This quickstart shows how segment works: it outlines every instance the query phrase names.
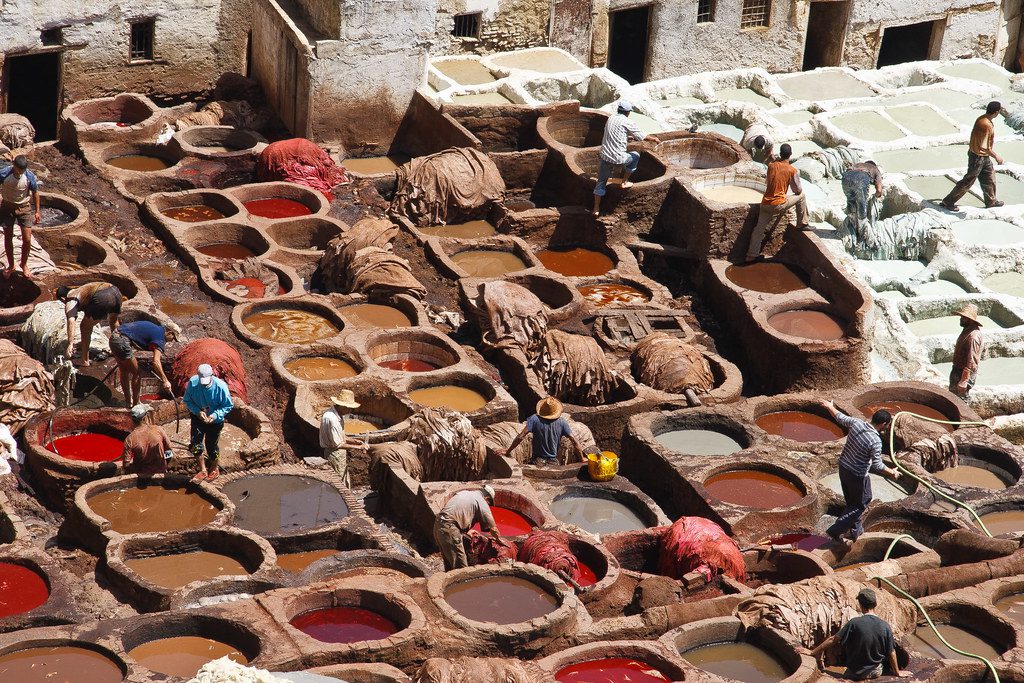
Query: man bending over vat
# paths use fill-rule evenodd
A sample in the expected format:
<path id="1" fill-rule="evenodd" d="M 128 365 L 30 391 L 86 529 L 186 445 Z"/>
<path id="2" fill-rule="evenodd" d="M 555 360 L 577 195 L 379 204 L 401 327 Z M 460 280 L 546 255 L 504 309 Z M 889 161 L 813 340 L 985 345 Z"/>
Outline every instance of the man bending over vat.
<path id="1" fill-rule="evenodd" d="M 745 130 L 740 144 L 751 156 L 753 160 L 760 163 L 767 164 L 775 160 L 774 143 L 768 128 L 762 123 L 756 122 L 749 125 Z"/>
<path id="2" fill-rule="evenodd" d="M 125 472 L 141 475 L 161 474 L 166 472 L 167 461 L 172 455 L 171 443 L 164 429 L 158 425 L 154 425 L 150 416 L 152 409 L 150 405 L 136 404 L 130 411 L 135 427 L 125 440 L 122 456 L 122 466 Z"/>
<path id="3" fill-rule="evenodd" d="M 819 404 L 828 411 L 836 422 L 847 431 L 846 442 L 839 459 L 839 477 L 845 504 L 843 511 L 826 533 L 835 541 L 842 542 L 845 533 L 852 542 L 863 533 L 862 516 L 873 497 L 869 472 L 882 473 L 894 479 L 900 475 L 896 469 L 885 466 L 881 459 L 882 443 L 880 434 L 888 429 L 891 422 L 891 414 L 885 410 L 876 410 L 869 423 L 846 415 L 838 410 L 832 401 L 823 401 Z"/>
<path id="4" fill-rule="evenodd" d="M 632 104 L 625 100 L 620 100 L 617 107 L 617 113 L 607 120 L 599 154 L 599 163 L 597 181 L 594 191 L 593 217 L 599 216 L 601 200 L 606 193 L 607 183 L 616 167 L 622 167 L 621 186 L 624 189 L 631 187 L 630 176 L 636 170 L 640 160 L 641 153 L 627 150 L 629 139 L 640 141 L 647 139 L 657 142 L 657 136 L 645 136 L 638 126 L 628 119 L 632 109 Z"/>
<path id="5" fill-rule="evenodd" d="M 464 534 L 470 530 L 474 524 L 479 523 L 483 531 L 491 533 L 496 540 L 501 538 L 489 507 L 494 504 L 494 491 L 491 486 L 484 484 L 477 490 L 460 491 L 450 498 L 437 517 L 434 526 L 434 537 L 443 557 L 445 571 L 469 566 L 463 539 Z"/>
<path id="6" fill-rule="evenodd" d="M 167 335 L 167 329 L 162 325 L 146 320 L 140 320 L 119 325 L 119 333 L 127 338 L 136 349 L 152 352 L 152 369 L 161 382 L 163 391 L 169 395 L 173 395 L 172 387 L 163 367 L 162 356 L 166 349 Z M 176 338 L 172 329 L 172 339 Z"/>
<path id="7" fill-rule="evenodd" d="M 826 639 L 810 652 L 818 661 L 827 649 L 837 642 L 843 649 L 846 668 L 843 677 L 852 680 L 867 680 L 881 678 L 884 667 L 892 675 L 904 678 L 912 674 L 900 670 L 895 651 L 895 641 L 890 625 L 873 613 L 877 605 L 877 598 L 873 589 L 865 588 L 857 594 L 857 601 L 862 614 L 850 620 L 834 635 Z"/>
<path id="8" fill-rule="evenodd" d="M 981 329 L 981 324 L 977 319 L 978 309 L 975 304 L 967 303 L 958 313 L 962 330 L 956 342 L 953 358 L 953 366 L 951 370 L 949 381 L 949 391 L 962 398 L 967 398 L 976 381 L 983 344 Z"/>
<path id="9" fill-rule="evenodd" d="M 83 314 L 80 326 L 80 366 L 90 366 L 89 353 L 93 328 L 100 321 L 106 317 L 112 334 L 118 330 L 123 296 L 117 286 L 105 281 L 93 281 L 72 289 L 66 286 L 59 286 L 56 291 L 56 298 L 64 303 L 67 322 L 67 344 L 66 355 L 71 360 L 75 339 L 74 328 L 79 313 Z"/>
<path id="10" fill-rule="evenodd" d="M 768 164 L 765 193 L 759 206 L 758 219 L 752 233 L 746 256 L 746 262 L 752 262 L 760 256 L 763 241 L 769 226 L 773 229 L 785 218 L 790 208 L 796 207 L 797 229 L 805 229 L 808 224 L 807 206 L 798 171 L 791 163 L 792 149 L 788 143 L 779 146 L 779 159 Z M 787 198 L 787 190 L 792 190 L 793 194 Z"/>
<path id="11" fill-rule="evenodd" d="M 1004 111 L 999 101 L 990 101 L 986 108 L 986 112 L 975 121 L 969 141 L 968 162 L 966 174 L 940 203 L 942 207 L 950 211 L 959 211 L 956 203 L 978 180 L 981 184 L 986 208 L 1002 207 L 1005 203 L 996 199 L 996 178 L 993 160 L 998 164 L 1003 164 L 1005 160 L 994 151 L 994 119 Z"/>

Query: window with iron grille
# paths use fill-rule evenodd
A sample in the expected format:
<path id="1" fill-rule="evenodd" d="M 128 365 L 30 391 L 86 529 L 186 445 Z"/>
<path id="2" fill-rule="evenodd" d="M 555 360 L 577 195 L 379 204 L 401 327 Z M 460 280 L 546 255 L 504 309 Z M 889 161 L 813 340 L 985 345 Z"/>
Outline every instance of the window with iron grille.
<path id="1" fill-rule="evenodd" d="M 697 0 L 697 23 L 706 23 L 714 21 L 715 0 Z"/>
<path id="2" fill-rule="evenodd" d="M 155 19 L 142 20 L 144 21 L 132 22 L 130 26 L 130 61 L 145 61 L 154 59 L 154 45 Z"/>
<path id="3" fill-rule="evenodd" d="M 769 19 L 771 4 L 771 0 L 743 0 L 740 29 L 761 27 L 765 27 L 769 25 Z"/>
<path id="4" fill-rule="evenodd" d="M 453 36 L 463 38 L 478 38 L 480 30 L 480 21 L 483 13 L 476 13 L 459 14 L 454 17 L 454 27 L 452 33 Z"/>

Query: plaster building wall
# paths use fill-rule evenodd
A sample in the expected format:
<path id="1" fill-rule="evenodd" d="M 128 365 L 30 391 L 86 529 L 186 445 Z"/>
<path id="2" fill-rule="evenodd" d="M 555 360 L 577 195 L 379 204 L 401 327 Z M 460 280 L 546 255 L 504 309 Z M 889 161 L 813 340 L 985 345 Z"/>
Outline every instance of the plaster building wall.
<path id="1" fill-rule="evenodd" d="M 481 54 L 548 45 L 550 9 L 550 0 L 438 0 L 433 48 L 437 54 Z M 455 16 L 459 14 L 481 12 L 480 34 L 478 38 L 457 38 L 452 35 Z"/>

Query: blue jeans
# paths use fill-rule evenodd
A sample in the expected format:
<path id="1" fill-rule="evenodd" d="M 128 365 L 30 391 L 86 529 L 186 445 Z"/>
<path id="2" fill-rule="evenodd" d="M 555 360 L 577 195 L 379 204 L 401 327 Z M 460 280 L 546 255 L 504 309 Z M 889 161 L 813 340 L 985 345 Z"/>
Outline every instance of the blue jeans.
<path id="1" fill-rule="evenodd" d="M 594 195 L 599 196 L 605 196 L 607 183 L 614 169 L 618 166 L 623 166 L 625 173 L 632 173 L 637 169 L 640 158 L 640 152 L 627 152 L 629 159 L 625 164 L 613 164 L 599 158 L 599 166 L 598 170 L 597 183 L 594 190 Z"/>
<path id="2" fill-rule="evenodd" d="M 842 177 L 842 187 L 847 199 L 846 214 L 858 221 L 866 220 L 868 216 L 868 205 L 873 185 L 870 175 L 866 172 L 855 170 L 847 170 Z"/>
<path id="3" fill-rule="evenodd" d="M 863 533 L 862 516 L 873 497 L 869 474 L 859 475 L 851 472 L 840 466 L 839 476 L 845 503 L 845 508 L 836 521 L 827 531 L 829 536 L 837 537 L 852 528 L 854 540 Z"/>

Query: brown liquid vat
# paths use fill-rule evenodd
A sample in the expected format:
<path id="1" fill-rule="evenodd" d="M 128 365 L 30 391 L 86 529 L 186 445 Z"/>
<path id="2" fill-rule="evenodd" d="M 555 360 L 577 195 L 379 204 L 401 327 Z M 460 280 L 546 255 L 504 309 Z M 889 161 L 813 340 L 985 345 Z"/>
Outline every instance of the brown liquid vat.
<path id="1" fill-rule="evenodd" d="M 5 646 L 0 646 L 0 668 L 5 680 L 16 680 L 20 683 L 49 683 L 54 673 L 61 680 L 73 680 L 85 683 L 116 683 L 125 679 L 129 670 L 123 657 L 119 656 L 107 647 L 83 640 L 78 640 L 69 632 L 60 630 L 51 634 L 44 631 L 26 632 L 39 634 L 37 638 L 26 636 L 24 640 L 11 642 Z M 39 666 L 47 666 L 46 674 L 39 670 Z"/>
<path id="2" fill-rule="evenodd" d="M 903 504 L 876 504 L 867 509 L 862 519 L 866 531 L 899 534 L 905 533 L 910 535 L 917 541 L 931 548 L 941 535 L 955 528 L 969 527 L 964 523 L 959 523 L 951 519 L 924 511 L 909 509 Z"/>
<path id="3" fill-rule="evenodd" d="M 762 511 L 793 508 L 804 503 L 806 498 L 815 494 L 815 487 L 796 472 L 770 463 L 756 461 L 748 463 L 736 462 L 724 467 L 715 468 L 705 475 L 699 488 L 703 488 L 711 498 L 722 504 L 731 505 Z"/>
<path id="4" fill-rule="evenodd" d="M 340 537 L 332 539 L 334 546 L 341 546 L 333 555 L 309 565 L 299 573 L 295 574 L 293 586 L 301 586 L 328 580 L 339 579 L 357 574 L 368 576 L 376 575 L 392 577 L 403 576 L 412 579 L 425 578 L 433 573 L 423 561 L 409 556 L 399 555 L 389 551 L 370 547 L 363 549 L 352 545 L 357 542 L 368 544 L 373 542 L 368 539 L 349 534 L 350 538 L 344 539 Z M 313 548 L 314 542 L 308 542 L 301 547 Z M 317 546 L 323 542 L 319 539 L 315 543 Z M 342 547 L 346 545 L 353 546 L 351 549 Z"/>
<path id="5" fill-rule="evenodd" d="M 295 386 L 311 382 L 328 381 L 336 381 L 349 372 L 342 364 L 346 365 L 354 372 L 353 377 L 360 375 L 366 368 L 363 359 L 354 349 L 339 345 L 314 345 L 299 349 L 281 347 L 274 349 L 271 353 L 272 370 L 277 377 L 290 385 Z M 308 359 L 312 362 L 308 367 L 300 364 Z"/>
<path id="6" fill-rule="evenodd" d="M 990 670 L 985 664 L 978 662 L 963 662 L 946 665 L 933 675 L 927 679 L 927 683 L 985 683 L 993 680 Z M 998 662 L 993 662 L 1000 679 L 1003 683 L 1024 683 L 1024 671 L 1020 670 L 1019 666 Z"/>
<path id="7" fill-rule="evenodd" d="M 937 596 L 931 596 L 923 600 L 922 604 L 933 621 L 937 626 L 948 625 L 965 630 L 980 637 L 995 649 L 1000 655 L 1016 647 L 1018 640 L 1017 631 L 1012 621 L 1000 614 L 992 607 L 985 607 L 969 602 Z M 918 635 L 925 629 L 933 639 L 935 635 L 923 620 L 918 623 Z M 909 648 L 911 656 L 923 654 L 912 640 Z"/>
<path id="8" fill-rule="evenodd" d="M 521 238 L 509 236 L 495 236 L 473 240 L 456 240 L 445 238 L 429 238 L 426 242 L 426 253 L 444 275 L 453 279 L 476 277 L 483 279 L 502 279 L 506 277 L 520 274 L 524 271 L 533 268 L 542 268 L 542 264 L 534 254 L 532 248 Z M 476 275 L 459 263 L 460 256 L 472 253 L 480 253 L 484 256 L 496 251 L 496 258 L 509 261 L 484 274 Z"/>
<path id="9" fill-rule="evenodd" d="M 222 215 L 217 221 L 230 220 L 239 217 L 243 210 L 241 204 L 225 193 L 217 190 L 203 189 L 168 193 L 156 193 L 146 198 L 144 206 L 149 216 L 159 223 L 165 223 L 186 229 L 198 224 L 194 222 L 186 222 L 176 219 L 166 212 L 188 206 L 204 206 L 214 210 Z"/>
<path id="10" fill-rule="evenodd" d="M 124 659 L 142 670 L 147 670 L 132 657 L 131 651 L 162 640 L 173 638 L 203 638 L 225 644 L 241 654 L 253 666 L 261 667 L 274 658 L 276 645 L 267 631 L 268 625 L 265 617 L 255 619 L 250 615 L 245 619 L 232 618 L 231 613 L 220 613 L 215 609 L 204 612 L 200 610 L 189 610 L 145 617 L 131 620 L 119 631 L 118 640 L 126 655 Z"/>
<path id="11" fill-rule="evenodd" d="M 33 232 L 33 239 L 38 241 L 62 270 L 94 268 L 105 265 L 113 265 L 118 261 L 107 245 L 89 233 L 82 232 L 49 231 L 43 230 L 38 233 Z"/>
<path id="12" fill-rule="evenodd" d="M 355 417 L 377 423 L 381 429 L 361 435 L 359 439 L 374 443 L 404 439 L 408 425 L 408 419 L 413 411 L 407 403 L 398 397 L 388 383 L 379 377 L 358 377 L 348 380 L 338 380 L 342 383 L 306 383 L 297 387 L 291 408 L 302 431 L 302 437 L 317 455 L 321 454 L 318 438 L 320 421 L 323 414 L 331 405 L 330 398 L 338 393 L 342 386 L 352 389 L 360 408 L 354 411 Z M 364 458 L 349 457 L 350 474 L 362 470 L 367 464 Z"/>
<path id="13" fill-rule="evenodd" d="M 171 174 L 172 170 L 181 160 L 181 154 L 165 146 L 148 143 L 129 143 L 110 145 L 93 154 L 86 152 L 86 159 L 104 173 L 113 176 L 130 176 L 142 173 L 160 173 Z M 145 164 L 135 165 L 117 165 L 116 159 L 137 158 L 141 161 L 150 159 L 154 160 L 152 165 Z"/>
<path id="14" fill-rule="evenodd" d="M 446 407 L 464 412 L 468 415 L 482 415 L 489 412 L 493 413 L 502 407 L 492 404 L 499 396 L 497 387 L 492 381 L 479 375 L 457 370 L 430 377 L 415 376 L 410 379 L 404 393 L 415 410 L 425 407 Z M 450 401 L 446 401 L 443 395 L 432 396 L 429 403 L 420 403 L 411 394 L 428 389 L 454 387 L 476 392 L 484 404 L 467 412 L 456 405 L 463 397 L 453 395 Z M 506 395 L 499 398 L 507 401 Z"/>
<path id="15" fill-rule="evenodd" d="M 305 295 L 298 297 L 287 297 L 269 300 L 253 301 L 235 306 L 231 314 L 231 326 L 237 335 L 253 347 L 291 347 L 308 346 L 310 341 L 298 341 L 287 343 L 266 338 L 258 335 L 247 325 L 246 321 L 262 314 L 280 312 L 297 311 L 301 316 L 312 315 L 324 321 L 326 335 L 312 341 L 322 341 L 339 335 L 345 328 L 345 322 L 331 303 L 329 298 L 313 295 Z M 327 329 L 326 325 L 333 326 L 333 331 Z"/>
<path id="16" fill-rule="evenodd" d="M 864 407 L 883 403 L 887 401 L 908 402 L 923 404 L 942 414 L 947 419 L 953 421 L 980 421 L 981 419 L 974 410 L 956 396 L 933 384 L 922 382 L 901 381 L 872 384 L 854 393 L 849 402 L 860 411 L 865 418 L 871 417 L 862 411 Z"/>

